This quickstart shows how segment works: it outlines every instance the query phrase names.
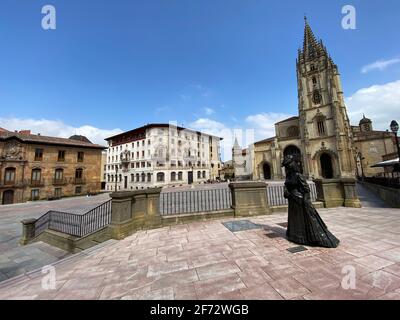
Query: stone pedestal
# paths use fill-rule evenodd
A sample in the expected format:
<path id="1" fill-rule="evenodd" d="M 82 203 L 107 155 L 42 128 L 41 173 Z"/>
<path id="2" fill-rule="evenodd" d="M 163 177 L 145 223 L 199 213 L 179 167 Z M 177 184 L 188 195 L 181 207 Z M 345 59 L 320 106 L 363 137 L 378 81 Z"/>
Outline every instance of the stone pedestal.
<path id="1" fill-rule="evenodd" d="M 338 179 L 315 179 L 314 181 L 316 185 L 317 193 L 317 201 L 320 201 L 324 203 L 325 208 L 330 208 L 342 206 L 359 208 L 361 207 L 361 203 L 358 198 L 356 190 L 356 180 L 351 178 L 342 178 Z"/>
<path id="2" fill-rule="evenodd" d="M 151 189 L 123 192 L 118 192 L 111 194 L 112 202 L 112 215 L 110 227 L 109 226 L 112 239 L 123 239 L 136 231 L 142 229 L 154 228 L 162 225 L 161 221 L 161 217 L 159 213 L 159 199 L 162 188 L 154 188 L 156 189 Z"/>
<path id="3" fill-rule="evenodd" d="M 263 215 L 270 214 L 271 210 L 268 204 L 267 195 L 267 184 L 262 182 L 236 182 L 229 184 L 232 195 L 232 207 L 235 212 L 235 216 L 244 217 L 248 216 Z"/>
<path id="4" fill-rule="evenodd" d="M 35 235 L 35 224 L 37 220 L 35 219 L 26 219 L 21 221 L 23 228 L 22 232 L 22 236 L 19 242 L 21 245 L 25 245 L 29 243 L 31 241 L 30 240 L 34 239 Z"/>

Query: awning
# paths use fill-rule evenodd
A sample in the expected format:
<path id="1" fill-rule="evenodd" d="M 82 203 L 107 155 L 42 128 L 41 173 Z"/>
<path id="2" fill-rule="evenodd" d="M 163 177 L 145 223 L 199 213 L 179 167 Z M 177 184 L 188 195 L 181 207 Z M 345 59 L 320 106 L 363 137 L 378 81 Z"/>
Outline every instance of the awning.
<path id="1" fill-rule="evenodd" d="M 396 166 L 394 165 L 399 164 L 399 158 L 391 160 L 389 160 L 381 162 L 377 164 L 371 166 L 372 168 L 381 167 L 385 167 Z"/>

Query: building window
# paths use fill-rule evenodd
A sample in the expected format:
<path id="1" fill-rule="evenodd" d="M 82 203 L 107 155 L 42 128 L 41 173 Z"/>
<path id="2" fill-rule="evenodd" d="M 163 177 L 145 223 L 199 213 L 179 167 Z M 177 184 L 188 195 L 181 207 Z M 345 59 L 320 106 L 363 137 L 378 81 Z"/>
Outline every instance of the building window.
<path id="1" fill-rule="evenodd" d="M 136 182 L 140 182 L 140 175 L 138 174 L 136 174 Z"/>
<path id="2" fill-rule="evenodd" d="M 165 174 L 161 172 L 159 173 L 157 173 L 157 182 L 164 182 L 165 180 Z"/>
<path id="3" fill-rule="evenodd" d="M 31 199 L 32 201 L 39 200 L 40 196 L 40 190 L 38 189 L 32 189 L 31 192 Z"/>
<path id="4" fill-rule="evenodd" d="M 201 179 L 201 171 L 198 171 L 197 174 L 197 178 L 200 179 Z"/>
<path id="5" fill-rule="evenodd" d="M 43 149 L 37 148 L 35 150 L 35 161 L 42 161 L 43 159 Z"/>
<path id="6" fill-rule="evenodd" d="M 78 152 L 78 157 L 77 158 L 78 162 L 83 162 L 84 160 L 84 152 Z"/>
<path id="7" fill-rule="evenodd" d="M 183 180 L 183 173 L 182 172 L 178 172 L 178 180 L 181 181 Z"/>
<path id="8" fill-rule="evenodd" d="M 323 119 L 319 119 L 318 121 L 317 119 L 317 124 L 318 134 L 321 136 L 325 135 L 325 124 Z"/>
<path id="9" fill-rule="evenodd" d="M 58 153 L 58 161 L 65 161 L 65 151 L 63 150 L 59 150 Z"/>
<path id="10" fill-rule="evenodd" d="M 56 169 L 55 171 L 55 175 L 54 179 L 57 181 L 59 181 L 63 180 L 63 174 L 64 170 L 62 169 Z"/>
<path id="11" fill-rule="evenodd" d="M 82 192 L 82 187 L 80 186 L 76 186 L 75 190 L 75 194 L 81 194 Z"/>
<path id="12" fill-rule="evenodd" d="M 207 178 L 206 177 L 206 171 L 203 171 L 202 174 L 203 179 Z"/>
<path id="13" fill-rule="evenodd" d="M 31 177 L 32 183 L 40 183 L 41 179 L 41 169 L 34 169 L 33 168 Z"/>
<path id="14" fill-rule="evenodd" d="M 62 196 L 62 188 L 55 188 L 54 195 L 56 198 L 61 198 Z"/>
<path id="15" fill-rule="evenodd" d="M 171 181 L 176 181 L 176 173 L 175 172 L 171 172 Z"/>
<path id="16" fill-rule="evenodd" d="M 75 182 L 78 183 L 82 183 L 83 181 L 83 169 L 79 168 L 80 169 L 76 169 L 75 174 Z"/>
<path id="17" fill-rule="evenodd" d="M 292 126 L 287 129 L 287 137 L 298 137 L 299 135 L 299 128 L 296 126 Z"/>
<path id="18" fill-rule="evenodd" d="M 145 173 L 142 173 L 141 176 L 141 180 L 142 182 L 146 182 L 146 177 Z"/>
<path id="19" fill-rule="evenodd" d="M 151 182 L 152 178 L 151 177 L 151 173 L 147 173 L 147 181 L 150 182 Z"/>
<path id="20" fill-rule="evenodd" d="M 4 180 L 5 184 L 14 184 L 15 182 L 16 173 L 16 169 L 14 168 L 6 168 L 5 171 L 5 176 Z"/>
<path id="21" fill-rule="evenodd" d="M 317 80 L 314 76 L 312 79 L 313 84 L 316 85 L 317 84 Z"/>

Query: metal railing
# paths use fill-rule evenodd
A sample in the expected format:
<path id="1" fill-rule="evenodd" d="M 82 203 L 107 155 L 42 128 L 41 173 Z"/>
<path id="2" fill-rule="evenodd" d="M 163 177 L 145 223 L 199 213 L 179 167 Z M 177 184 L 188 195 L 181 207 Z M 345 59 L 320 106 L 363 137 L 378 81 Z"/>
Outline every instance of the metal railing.
<path id="1" fill-rule="evenodd" d="M 365 177 L 364 176 L 363 181 L 370 183 L 375 184 L 382 186 L 393 188 L 400 189 L 400 177 L 395 177 L 391 178 L 385 177 Z"/>
<path id="2" fill-rule="evenodd" d="M 160 215 L 172 215 L 183 214 L 198 213 L 220 211 L 231 209 L 232 203 L 231 191 L 227 188 L 222 189 L 215 189 L 193 190 L 188 191 L 166 192 L 160 194 Z"/>
<path id="3" fill-rule="evenodd" d="M 103 228 L 111 223 L 111 217 L 112 199 L 81 215 L 70 213 L 54 211 L 49 211 L 35 222 L 35 237 L 39 235 L 47 229 L 48 229 L 79 237 L 83 237 Z"/>
<path id="4" fill-rule="evenodd" d="M 284 199 L 284 192 L 285 186 L 283 185 L 268 185 L 267 190 L 267 192 L 268 202 L 270 206 L 283 206 L 288 205 L 288 199 Z M 315 202 L 317 198 L 317 193 L 315 183 L 311 182 L 309 182 L 309 186 L 311 191 L 310 195 L 312 203 L 313 202 Z"/>

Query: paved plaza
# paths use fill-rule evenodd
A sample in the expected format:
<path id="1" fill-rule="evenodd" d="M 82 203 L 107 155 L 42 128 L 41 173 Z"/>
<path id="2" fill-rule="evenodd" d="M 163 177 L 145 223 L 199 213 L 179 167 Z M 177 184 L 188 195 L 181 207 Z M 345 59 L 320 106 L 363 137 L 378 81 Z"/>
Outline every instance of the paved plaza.
<path id="1" fill-rule="evenodd" d="M 69 252 L 53 247 L 42 242 L 34 243 L 23 247 L 19 246 L 18 242 L 21 236 L 22 230 L 21 220 L 28 218 L 38 218 L 50 210 L 70 212 L 80 214 L 84 213 L 109 199 L 109 194 L 101 194 L 101 195 L 90 197 L 85 197 L 67 198 L 55 201 L 43 201 L 12 205 L 0 206 L 0 282 L 57 261 L 68 256 Z"/>
<path id="2" fill-rule="evenodd" d="M 0 299 L 230 299 L 400 299 L 400 210 L 384 208 L 338 208 L 319 211 L 333 233 L 342 240 L 338 249 L 327 249 L 307 247 L 307 251 L 292 253 L 287 250 L 298 247 L 284 238 L 287 215 L 283 213 L 249 219 L 237 219 L 248 220 L 260 226 L 256 229 L 232 232 L 222 224 L 235 219 L 214 220 L 139 232 L 121 241 L 110 241 L 90 250 L 71 257 L 56 264 L 56 289 L 46 290 L 42 288 L 42 274 L 38 271 L 0 284 Z M 355 270 L 355 288 L 347 290 L 342 287 L 343 280 L 349 270 Z"/>

